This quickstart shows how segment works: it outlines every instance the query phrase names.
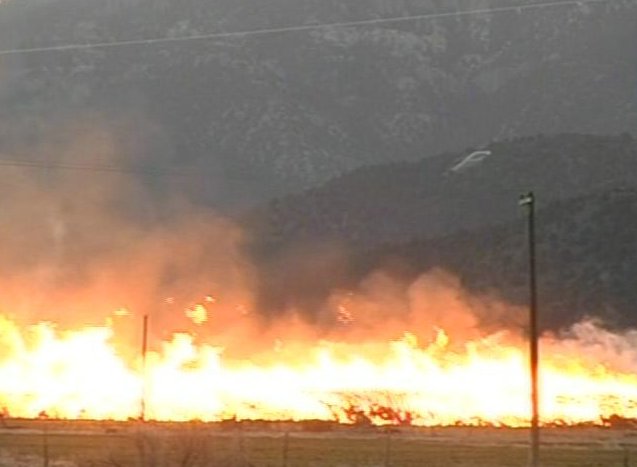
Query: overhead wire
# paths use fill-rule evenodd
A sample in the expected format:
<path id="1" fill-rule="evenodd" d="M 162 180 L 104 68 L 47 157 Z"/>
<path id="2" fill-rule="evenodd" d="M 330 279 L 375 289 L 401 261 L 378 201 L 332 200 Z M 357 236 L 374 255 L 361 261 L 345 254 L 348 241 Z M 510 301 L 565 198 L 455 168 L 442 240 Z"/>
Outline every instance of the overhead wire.
<path id="1" fill-rule="evenodd" d="M 404 16 L 317 24 L 313 24 L 239 31 L 221 32 L 180 36 L 169 36 L 152 38 L 90 43 L 81 44 L 77 43 L 26 48 L 0 49 L 0 56 L 41 53 L 113 48 L 151 45 L 156 44 L 202 41 L 279 34 L 297 32 L 304 32 L 322 29 L 337 28 L 359 27 L 375 25 L 448 18 L 486 14 L 491 14 L 568 6 L 608 3 L 613 0 L 557 0 L 553 1 L 530 3 L 526 4 L 487 8 Z"/>
<path id="2" fill-rule="evenodd" d="M 187 175 L 186 172 L 173 170 L 169 168 L 160 168 L 144 166 L 132 166 L 128 167 L 122 166 L 94 164 L 62 163 L 24 159 L 26 160 L 0 159 L 0 167 L 32 168 L 41 169 L 64 170 L 73 170 L 97 172 L 126 173 L 135 173 L 143 175 L 164 176 L 176 176 Z"/>
<path id="3" fill-rule="evenodd" d="M 556 0 L 547 2 L 538 2 L 518 5 L 425 14 L 329 23 L 303 25 L 229 32 L 220 32 L 182 36 L 173 36 L 152 38 L 80 44 L 69 44 L 26 48 L 0 49 L 0 56 L 71 51 L 139 46 L 167 43 L 176 43 L 280 34 L 287 33 L 312 31 L 323 29 L 356 27 L 439 19 L 486 14 L 493 14 L 517 11 L 522 11 L 569 6 L 581 6 L 589 4 L 608 3 L 612 0 Z M 147 167 L 131 167 L 83 164 L 55 163 L 30 160 L 14 160 L 0 159 L 0 166 L 70 170 L 83 170 L 97 172 L 136 173 L 161 176 L 166 175 L 186 175 L 185 173 Z"/>

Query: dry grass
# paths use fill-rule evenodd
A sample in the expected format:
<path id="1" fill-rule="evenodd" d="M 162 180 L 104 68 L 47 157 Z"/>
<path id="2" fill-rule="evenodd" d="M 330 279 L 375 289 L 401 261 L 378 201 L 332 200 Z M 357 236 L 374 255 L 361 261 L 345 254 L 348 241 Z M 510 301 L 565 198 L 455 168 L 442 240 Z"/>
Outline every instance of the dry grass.
<path id="1" fill-rule="evenodd" d="M 479 428 L 406 429 L 392 432 L 371 429 L 363 431 L 336 427 L 332 431 L 312 432 L 299 430 L 297 425 L 273 425 L 268 428 L 239 424 L 229 426 L 200 424 L 122 424 L 86 422 L 20 422 L 18 428 L 0 430 L 0 467 L 39 467 L 45 465 L 43 453 L 46 449 L 50 467 L 350 467 L 468 466 L 481 467 L 527 466 L 526 430 Z M 542 465 L 554 467 L 637 467 L 637 431 L 594 428 L 555 428 L 543 431 Z M 286 436 L 284 430 L 293 430 Z"/>

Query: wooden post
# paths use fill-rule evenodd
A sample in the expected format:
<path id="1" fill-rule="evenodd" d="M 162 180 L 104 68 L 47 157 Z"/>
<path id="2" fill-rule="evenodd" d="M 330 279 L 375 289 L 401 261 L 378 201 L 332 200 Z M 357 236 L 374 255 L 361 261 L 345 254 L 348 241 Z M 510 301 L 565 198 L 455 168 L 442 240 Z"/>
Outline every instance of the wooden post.
<path id="1" fill-rule="evenodd" d="M 539 382 L 539 363 L 537 301 L 536 260 L 535 221 L 535 197 L 532 191 L 520 197 L 520 205 L 527 207 L 528 219 L 527 217 L 528 237 L 529 269 L 529 330 L 530 372 L 531 415 L 530 438 L 530 450 L 529 463 L 530 467 L 540 467 L 540 461 L 539 457 L 540 443 Z"/>

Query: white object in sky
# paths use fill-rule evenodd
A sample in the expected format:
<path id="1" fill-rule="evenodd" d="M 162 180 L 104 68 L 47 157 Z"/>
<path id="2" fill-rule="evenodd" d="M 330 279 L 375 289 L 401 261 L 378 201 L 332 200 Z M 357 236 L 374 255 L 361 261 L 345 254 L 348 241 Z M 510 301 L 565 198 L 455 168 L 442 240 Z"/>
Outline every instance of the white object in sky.
<path id="1" fill-rule="evenodd" d="M 480 150 L 472 153 L 463 159 L 463 160 L 449 169 L 453 172 L 458 172 L 465 169 L 475 166 L 483 161 L 493 153 L 489 150 Z"/>

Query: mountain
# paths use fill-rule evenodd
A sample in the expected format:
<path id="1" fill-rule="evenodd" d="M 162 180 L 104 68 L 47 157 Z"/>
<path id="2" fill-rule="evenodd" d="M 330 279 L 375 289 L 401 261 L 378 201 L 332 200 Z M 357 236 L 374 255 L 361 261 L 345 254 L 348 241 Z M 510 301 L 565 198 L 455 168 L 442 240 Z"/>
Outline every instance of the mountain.
<path id="1" fill-rule="evenodd" d="M 637 250 L 637 189 L 610 189 L 601 192 L 554 203 L 539 211 L 536 221 L 538 284 L 539 305 L 542 326 L 546 328 L 560 328 L 586 317 L 596 318 L 613 327 L 637 327 L 637 290 L 634 286 L 637 269 L 635 254 Z M 443 268 L 456 274 L 468 289 L 504 298 L 508 303 L 528 304 L 528 253 L 526 232 L 523 221 L 471 232 L 464 232 L 447 237 L 431 240 L 419 240 L 380 247 L 357 257 L 359 273 L 372 270 L 392 258 L 413 274 L 437 268 Z"/>
<path id="2" fill-rule="evenodd" d="M 519 194 L 533 189 L 537 197 L 537 234 L 539 285 L 543 327 L 560 328 L 588 315 L 600 317 L 613 326 L 637 325 L 637 293 L 633 283 L 637 268 L 634 258 L 637 245 L 637 142 L 628 135 L 609 137 L 565 134 L 522 138 L 492 144 L 476 154 L 473 149 L 407 163 L 395 163 L 359 169 L 315 189 L 275 201 L 251 217 L 255 253 L 261 263 L 262 304 L 273 309 L 289 306 L 319 310 L 331 291 L 350 288 L 379 267 L 408 280 L 427 271 L 442 269 L 456 275 L 467 289 L 500 297 L 511 303 L 526 304 L 528 296 L 528 255 L 525 213 L 518 205 Z"/>
<path id="3" fill-rule="evenodd" d="M 0 56 L 0 155 L 31 158 L 34 146 L 46 148 L 48 159 L 60 157 L 53 148 L 60 137 L 73 138 L 88 127 L 97 127 L 120 143 L 121 163 L 179 168 L 193 175 L 186 181 L 177 181 L 169 186 L 198 202 L 224 207 L 251 204 L 317 185 L 359 167 L 398 161 L 416 161 L 435 154 L 539 133 L 560 132 L 615 134 L 637 129 L 637 66 L 631 45 L 637 41 L 637 1 L 583 2 L 530 9 L 529 2 L 493 0 L 382 0 L 366 1 L 270 0 L 256 3 L 245 0 L 25 0 L 0 3 L 0 49 L 27 48 L 74 43 L 99 43 L 373 19 L 506 7 L 504 11 L 347 27 L 330 27 L 301 31 L 205 40 Z M 96 157 L 90 142 L 82 161 Z"/>
<path id="4" fill-rule="evenodd" d="M 255 211 L 251 221 L 257 231 L 260 244 L 268 248 L 306 242 L 340 242 L 367 248 L 381 243 L 406 241 L 415 238 L 434 238 L 505 223 L 518 218 L 520 214 L 517 199 L 525 190 L 536 190 L 540 206 L 614 188 L 637 186 L 637 143 L 629 134 L 612 137 L 568 134 L 528 137 L 493 143 L 480 149 L 470 148 L 464 151 L 425 158 L 415 162 L 398 162 L 362 168 L 328 182 L 320 187 L 274 200 L 265 208 Z"/>

